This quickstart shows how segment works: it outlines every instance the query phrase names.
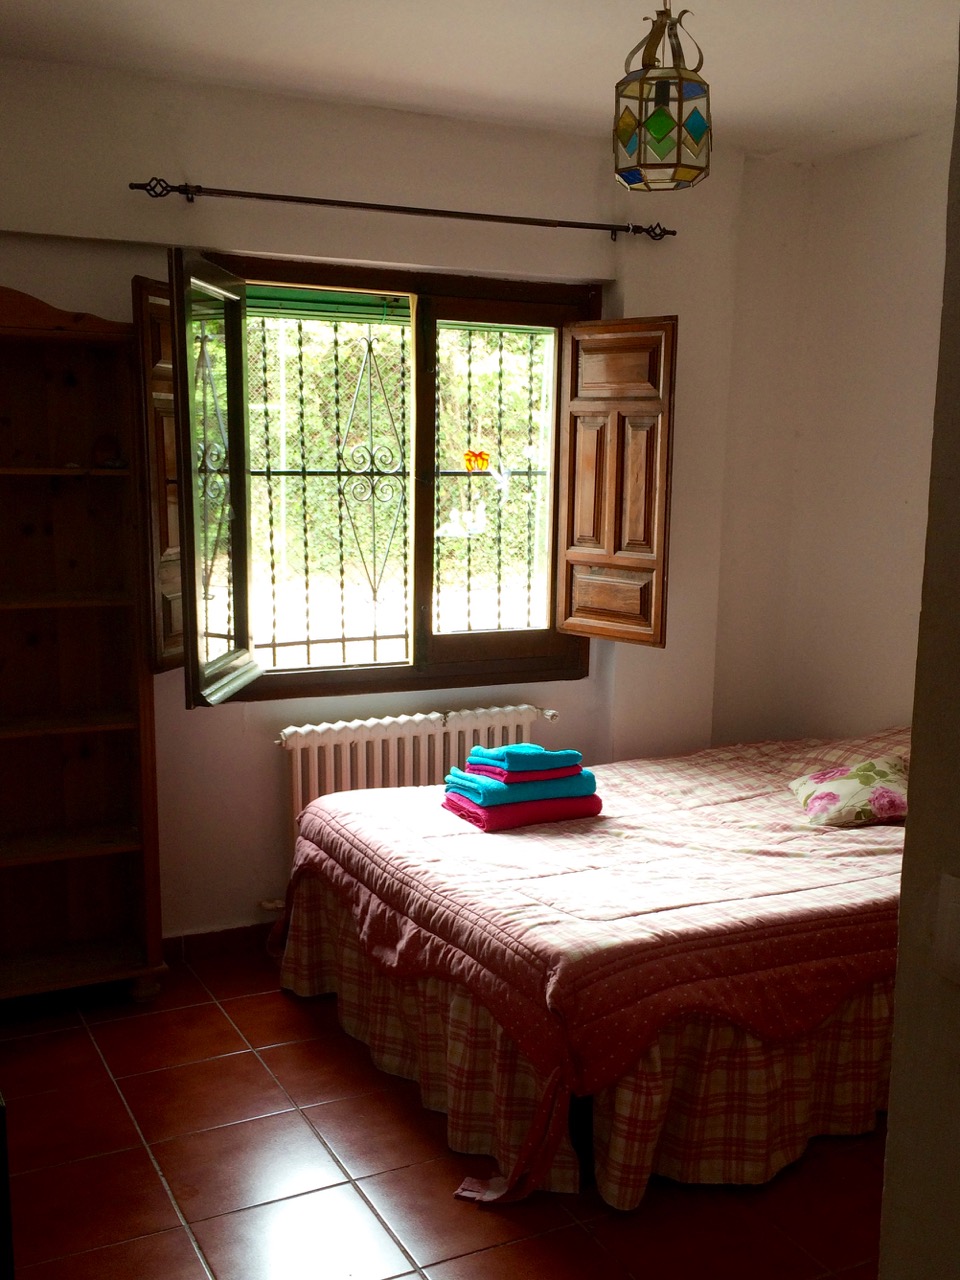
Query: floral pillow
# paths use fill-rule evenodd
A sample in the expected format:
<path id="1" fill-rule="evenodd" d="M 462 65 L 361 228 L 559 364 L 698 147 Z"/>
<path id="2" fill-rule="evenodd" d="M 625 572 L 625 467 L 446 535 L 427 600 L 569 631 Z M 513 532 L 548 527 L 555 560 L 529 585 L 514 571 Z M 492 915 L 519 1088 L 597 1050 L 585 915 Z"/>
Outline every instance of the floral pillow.
<path id="1" fill-rule="evenodd" d="M 885 823 L 905 819 L 907 812 L 908 764 L 901 756 L 883 756 L 852 765 L 842 765 L 826 768 L 794 780 L 788 784 L 799 800 L 811 824 L 840 826 Z"/>

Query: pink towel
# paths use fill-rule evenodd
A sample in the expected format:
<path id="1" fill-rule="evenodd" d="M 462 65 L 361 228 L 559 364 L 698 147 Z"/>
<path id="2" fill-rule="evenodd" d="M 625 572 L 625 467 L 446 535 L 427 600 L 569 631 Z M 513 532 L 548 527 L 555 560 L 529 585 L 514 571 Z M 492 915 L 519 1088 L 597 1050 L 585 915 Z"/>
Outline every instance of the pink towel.
<path id="1" fill-rule="evenodd" d="M 491 807 L 483 807 L 455 792 L 447 792 L 442 802 L 443 807 L 486 832 L 499 831 L 539 823 L 595 816 L 601 812 L 601 799 L 596 793 L 585 796 L 562 797 L 503 804 Z"/>
<path id="2" fill-rule="evenodd" d="M 566 777 L 575 775 L 583 771 L 580 764 L 543 770 L 507 770 L 495 765 L 490 765 L 472 761 L 468 759 L 464 771 L 493 778 L 506 783 L 517 783 Z"/>

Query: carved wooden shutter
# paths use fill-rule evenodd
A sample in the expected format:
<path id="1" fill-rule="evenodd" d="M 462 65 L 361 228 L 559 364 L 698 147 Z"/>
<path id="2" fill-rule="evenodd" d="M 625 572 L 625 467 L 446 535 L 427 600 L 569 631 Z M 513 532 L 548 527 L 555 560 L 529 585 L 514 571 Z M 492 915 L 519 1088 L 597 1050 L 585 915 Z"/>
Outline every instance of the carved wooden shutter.
<path id="1" fill-rule="evenodd" d="M 677 317 L 582 323 L 564 331 L 558 538 L 558 629 L 570 633 L 660 646 L 664 644 L 670 467 L 670 443 Z"/>
<path id="2" fill-rule="evenodd" d="M 148 601 L 149 605 L 148 649 L 152 668 L 157 671 L 183 666 L 183 641 L 176 432 L 174 413 L 171 322 L 168 282 L 137 277 L 133 278 L 133 312 L 140 354 L 141 411 L 144 427 L 150 506 Z"/>

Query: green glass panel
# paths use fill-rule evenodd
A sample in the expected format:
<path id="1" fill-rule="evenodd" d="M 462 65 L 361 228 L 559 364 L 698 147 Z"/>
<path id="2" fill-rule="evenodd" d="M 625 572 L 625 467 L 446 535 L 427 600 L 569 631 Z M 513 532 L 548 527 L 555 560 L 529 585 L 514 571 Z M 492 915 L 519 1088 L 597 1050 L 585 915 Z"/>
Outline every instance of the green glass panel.
<path id="1" fill-rule="evenodd" d="M 645 146 L 647 150 L 651 151 L 662 161 L 676 149 L 676 140 L 672 137 L 669 137 L 659 140 L 651 138 L 646 141 Z"/>
<path id="2" fill-rule="evenodd" d="M 670 112 L 661 107 L 652 113 L 644 122 L 644 126 L 651 136 L 658 141 L 666 137 L 676 126 L 676 122 Z"/>

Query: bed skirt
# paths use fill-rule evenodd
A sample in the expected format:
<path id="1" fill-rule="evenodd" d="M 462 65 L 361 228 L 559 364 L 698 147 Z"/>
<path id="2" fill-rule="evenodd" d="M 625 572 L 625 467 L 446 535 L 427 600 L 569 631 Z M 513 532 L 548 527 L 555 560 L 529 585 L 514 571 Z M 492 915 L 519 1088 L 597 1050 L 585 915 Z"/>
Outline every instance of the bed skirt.
<path id="1" fill-rule="evenodd" d="M 594 1096 L 592 1106 L 593 1171 L 600 1196 L 613 1207 L 629 1211 L 640 1203 L 651 1173 L 688 1183 L 763 1183 L 801 1155 L 812 1136 L 868 1133 L 886 1105 L 892 1020 L 893 976 L 847 999 L 814 1033 L 785 1043 L 765 1043 L 742 1029 L 701 1016 L 668 1025 L 629 1073 Z M 512 1169 L 545 1087 L 545 1080 L 491 1016 L 462 985 L 437 977 L 397 980 L 363 954 L 351 915 L 318 877 L 301 876 L 291 897 L 281 972 L 281 985 L 303 997 L 334 993 L 343 1030 L 367 1044 L 380 1070 L 417 1081 L 424 1106 L 447 1115 L 447 1140 L 452 1150 L 492 1156 L 504 1173 Z M 573 1192 L 579 1189 L 579 1161 L 566 1134 L 542 1185 L 548 1191 Z"/>

